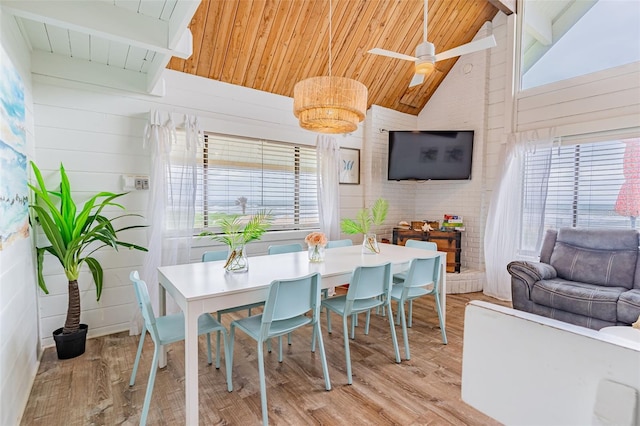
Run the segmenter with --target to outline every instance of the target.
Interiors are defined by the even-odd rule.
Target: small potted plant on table
[[[384,221],[388,212],[388,203],[384,198],[379,198],[374,203],[371,209],[367,208],[361,209],[358,213],[355,219],[342,219],[341,224],[342,233],[351,234],[364,234],[362,252],[366,254],[379,254],[379,249],[375,233],[370,232],[372,226],[380,226]]]
[[[253,240],[259,240],[263,234],[267,231],[273,219],[273,215],[263,210],[258,212],[245,221],[242,215],[218,213],[213,218],[214,224],[220,227],[221,233],[217,233],[209,231],[202,232],[199,236],[208,236],[215,241],[228,245],[229,253],[226,261],[224,267],[227,272],[244,272],[248,270],[248,262],[245,245]]]

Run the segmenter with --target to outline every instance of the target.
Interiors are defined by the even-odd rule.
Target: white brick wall
[[[460,57],[446,79],[433,96],[418,117],[417,126],[419,130],[474,130],[474,150],[472,166],[472,177],[470,181],[426,182],[416,183],[415,213],[418,219],[441,220],[444,214],[455,214],[464,216],[465,230],[463,234],[461,260],[463,268],[474,270],[484,270],[484,263],[482,245],[482,237],[487,204],[485,197],[486,178],[485,159],[487,128],[487,111],[486,104],[489,97],[487,81],[494,48]],[[491,23],[487,23],[475,38],[481,38],[491,33]]]
[[[391,240],[393,227],[401,220],[410,221],[415,218],[415,184],[410,182],[387,181],[388,138],[388,130],[411,130],[416,128],[416,117],[378,106],[373,105],[368,113],[366,123],[364,148],[366,169],[364,175],[366,184],[364,196],[365,204],[370,205],[379,197],[385,198],[389,203],[389,212],[384,226],[376,230],[379,236]]]

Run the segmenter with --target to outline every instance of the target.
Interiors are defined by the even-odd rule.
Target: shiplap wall
[[[39,363],[39,351],[35,264],[32,238],[18,240],[0,250],[0,416],[0,425],[14,425],[19,424]],[[21,76],[24,89],[26,137],[26,153],[29,159],[33,157],[34,143],[33,103],[29,51],[23,41],[14,19],[0,10],[0,43]]]
[[[72,187],[79,194],[78,201],[82,202],[91,194],[101,190],[118,192],[122,190],[121,178],[123,174],[148,175],[150,168],[149,154],[141,145],[149,110],[156,109],[173,114],[174,122],[179,123],[184,112],[198,115],[203,129],[222,133],[315,145],[316,134],[300,129],[292,112],[292,99],[172,71],[165,71],[166,96],[159,97],[131,94],[39,75],[34,76],[36,159],[48,182],[56,182],[58,165],[63,162],[69,175]],[[79,278],[82,302],[82,321],[88,323],[90,337],[129,329],[129,323],[136,309],[133,292],[128,277],[129,271],[142,267],[144,253],[101,250],[97,255],[105,268],[103,296],[98,303],[95,299],[95,290],[88,269]],[[45,260],[45,275],[51,295],[40,294],[40,326],[43,347],[52,345],[51,331],[62,325],[66,309],[66,277],[51,258]],[[271,234],[251,246],[251,254],[265,254],[268,245],[293,241],[302,242],[305,232]],[[122,203],[130,213],[145,214],[148,198],[145,191],[134,191],[123,198]],[[340,198],[348,200],[347,206],[362,206],[361,186],[342,185],[346,192]],[[198,261],[205,250],[217,247],[210,240],[195,238],[190,256],[193,261]],[[363,130],[359,130],[350,135],[337,137],[342,145],[361,149]],[[126,234],[126,240],[146,245],[146,235],[143,229]]]
[[[614,68],[531,89],[518,95],[516,106],[517,112],[517,131],[545,128],[555,128],[557,135],[571,135],[610,130],[618,128],[637,127],[640,123],[640,62],[636,62]]]

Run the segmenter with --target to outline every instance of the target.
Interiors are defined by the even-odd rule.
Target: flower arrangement
[[[327,243],[327,239],[324,233],[320,232],[312,232],[305,237],[305,242],[309,246],[325,246]]]
[[[309,261],[314,262],[322,262],[324,259],[324,249],[327,243],[327,239],[324,233],[320,232],[312,232],[305,237],[305,241],[309,248]]]

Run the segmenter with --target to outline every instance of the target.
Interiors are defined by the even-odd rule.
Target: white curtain
[[[339,153],[339,144],[333,136],[327,135],[319,135],[316,142],[318,175],[318,203],[320,224],[320,228],[325,234],[329,240],[335,240],[340,239],[341,234],[340,227],[340,219],[339,215],[340,209],[339,176],[340,172]]]
[[[150,120],[145,129],[144,146],[150,150],[151,156],[150,189],[146,217],[148,228],[148,249],[141,272],[141,278],[147,283],[154,310],[158,313],[158,267],[189,262],[194,219],[197,163],[197,152],[202,140],[196,117],[185,115],[184,121],[179,127],[184,128],[184,138],[178,136],[171,114],[153,111],[150,116]],[[130,330],[132,334],[139,333],[139,311],[131,324]],[[167,313],[179,311],[169,296],[167,302]]]
[[[522,182],[525,152],[535,152],[536,156],[543,159],[545,172],[541,178],[536,193],[527,193],[527,202],[537,206],[543,206],[547,193],[547,185],[551,162],[551,153],[553,138],[553,130],[548,130],[548,136],[540,138],[538,130],[529,132],[509,135],[501,153],[502,170],[493,192],[485,227],[484,248],[487,283],[484,289],[484,294],[503,300],[511,300],[511,281],[505,265],[516,258],[520,242],[523,217],[522,212],[523,199]],[[542,237],[543,230],[544,208],[528,215],[525,220],[528,228],[537,230],[538,248]]]

